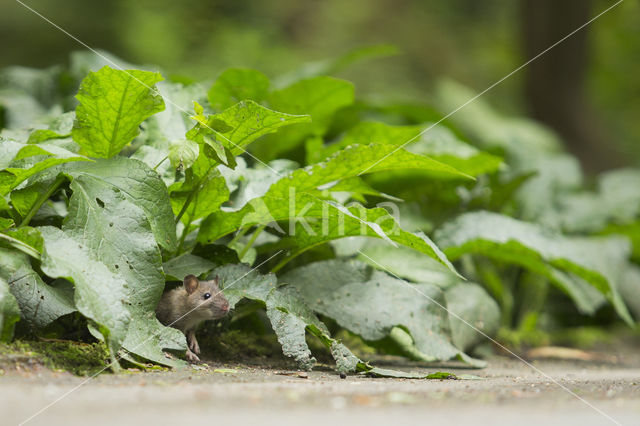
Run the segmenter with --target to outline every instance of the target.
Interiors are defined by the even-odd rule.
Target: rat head
[[[219,287],[219,278],[216,276],[213,280],[207,281],[200,281],[195,275],[187,275],[183,281],[184,287],[188,296],[189,304],[198,317],[205,319],[216,319],[224,317],[230,310],[229,304]]]

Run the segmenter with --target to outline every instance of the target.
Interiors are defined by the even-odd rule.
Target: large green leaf
[[[124,341],[131,318],[127,307],[126,288],[129,284],[120,276],[112,272],[106,262],[112,259],[96,260],[86,245],[81,235],[77,239],[73,229],[71,234],[54,227],[41,227],[40,230],[44,238],[44,250],[42,258],[42,269],[45,274],[51,277],[68,279],[74,283],[75,287],[74,300],[78,311],[96,324],[98,330],[104,338],[111,352],[112,360]],[[75,231],[84,232],[82,228]]]
[[[459,283],[445,290],[444,294],[448,315],[452,343],[462,351],[466,351],[478,344],[486,341],[486,337],[476,330],[481,330],[488,336],[495,334],[500,324],[500,310],[497,304],[486,292],[482,287],[471,283]]]
[[[232,68],[224,71],[216,80],[208,92],[208,99],[211,107],[218,111],[229,107],[238,102],[249,99],[258,102],[263,101],[268,95],[270,83],[268,78],[262,73],[256,70],[237,68]]]
[[[311,118],[307,115],[293,115],[272,110],[264,107],[250,100],[245,100],[217,114],[207,116],[201,115],[196,116],[198,123],[187,134],[187,138],[203,144],[206,136],[218,141],[235,155],[241,154],[246,146],[262,136],[275,132],[280,128],[292,124],[309,122]]]
[[[267,315],[285,355],[294,358],[302,369],[311,369],[316,361],[307,345],[305,336],[307,331],[319,338],[331,351],[335,359],[339,371],[355,371],[357,367],[364,368],[368,366],[358,359],[343,345],[332,338],[326,327],[309,308],[300,297],[295,289],[289,286],[276,286],[277,280],[274,274],[261,275],[245,265],[225,265],[212,272],[211,276],[217,275],[220,279],[223,286],[223,291],[232,308],[242,297],[265,303]]]
[[[394,328],[401,327],[409,332],[415,348],[425,360],[446,360],[457,358],[472,363],[476,363],[452,344],[451,325],[455,327],[454,341],[467,348],[476,341],[471,335],[476,333],[473,329],[468,333],[461,331],[458,317],[449,318],[447,303],[452,302],[452,312],[486,333],[491,335],[497,328],[499,315],[497,305],[480,289],[467,283],[465,289],[475,288],[474,292],[467,292],[467,297],[473,300],[472,304],[489,304],[486,311],[475,311],[462,304],[459,292],[451,294],[449,299],[436,285],[421,283],[408,283],[354,261],[331,260],[314,263],[293,270],[281,277],[281,281],[289,283],[296,287],[306,302],[313,310],[334,319],[342,326],[370,341],[378,341],[389,336]]]
[[[473,176],[496,171],[501,163],[501,158],[480,151],[476,148],[458,139],[452,131],[441,125],[394,126],[378,122],[361,122],[349,130],[340,141],[330,145],[314,154],[316,159],[321,160],[350,145],[385,144],[405,147],[408,151],[419,154],[426,155],[443,163],[448,164],[463,172]]]
[[[146,118],[165,109],[164,101],[153,86],[163,79],[159,73],[137,70],[118,70],[105,66],[96,72],[90,72],[83,80],[76,98],[80,103],[76,109],[76,119],[72,132],[73,139],[82,147],[85,154],[92,157],[111,158],[117,154],[139,134],[139,126]]]
[[[357,249],[353,254],[357,254],[359,260],[369,264],[375,268],[387,271],[395,276],[403,278],[413,282],[420,282],[434,284],[444,289],[454,286],[460,282],[460,277],[444,266],[430,257],[426,256],[419,252],[406,247],[401,246],[390,250],[388,244],[382,241],[368,240]]]
[[[20,318],[20,312],[18,304],[15,298],[11,293],[6,280],[0,275],[0,342],[7,342],[11,340],[13,336],[13,332],[15,324]],[[0,247],[0,255],[3,255],[2,250]]]
[[[37,273],[26,264],[13,274],[10,280],[11,292],[17,299],[23,319],[31,326],[35,328],[42,328],[62,316],[76,311],[73,288],[67,281],[60,280],[51,285],[46,284]]]
[[[394,170],[415,170],[428,177],[443,179],[459,178],[472,180],[473,178],[450,166],[423,155],[413,153],[390,145],[372,144],[363,146],[353,145],[345,148],[323,162],[293,171],[286,177],[275,183],[270,189],[268,193],[278,193],[284,195],[293,187],[298,191],[307,191],[327,185],[319,189],[329,189],[334,182],[361,175]]]
[[[273,248],[288,249],[288,256],[277,265],[278,269],[294,257],[308,249],[323,243],[346,237],[363,236],[384,239],[388,245],[387,250],[399,244],[417,251],[434,259],[451,271],[455,272],[454,268],[437,246],[422,232],[411,233],[403,230],[391,215],[384,208],[376,208],[368,209],[356,204],[349,207],[304,196],[295,198],[296,205],[305,205],[300,211],[299,216],[290,219],[289,236],[282,238]],[[288,204],[283,207],[290,211]],[[275,209],[269,209],[273,215]]]
[[[294,126],[281,132],[276,136],[270,137],[261,144],[254,147],[253,150],[259,158],[265,161],[271,160],[303,143],[310,136],[321,136],[325,134],[330,125],[334,115],[338,110],[349,105],[354,102],[354,86],[349,82],[329,77],[322,76],[299,81],[283,89],[272,92],[268,99],[271,108],[291,114],[310,114],[312,121],[308,124]]]
[[[599,238],[565,237],[534,224],[524,222],[505,216],[488,212],[465,213],[436,231],[435,238],[449,258],[456,259],[467,253],[480,254],[511,263],[517,264],[544,275],[572,297],[579,307],[587,308],[593,304],[577,279],[586,281],[604,295],[613,305],[618,313],[625,321],[632,322],[618,291],[619,281],[630,251],[628,241],[618,238]]]
[[[244,190],[243,196],[233,205],[236,210],[254,197],[275,198],[289,198],[291,191],[319,193],[324,190],[339,190],[352,189],[349,183],[343,188],[342,183],[363,173],[371,173],[392,170],[410,169],[417,170],[431,177],[444,178],[454,177],[471,178],[456,169],[425,156],[410,153],[402,149],[397,150],[393,146],[372,144],[367,146],[351,146],[335,154],[324,162],[289,172],[280,179],[267,169],[248,170],[242,173],[240,179],[261,181]],[[290,167],[290,163],[272,162],[273,168],[279,172],[286,172]]]
[[[431,173],[435,176],[466,176],[453,168],[421,155],[413,154],[389,145],[352,146],[338,153],[326,162],[294,171],[272,185],[264,196],[254,199],[237,212],[217,212],[207,217],[200,227],[198,238],[199,242],[211,242],[240,228],[280,221],[290,221],[290,231],[296,236],[284,245],[293,245],[292,256],[314,245],[337,238],[354,235],[363,235],[381,238],[414,248],[451,267],[446,259],[426,236],[412,234],[400,229],[390,215],[383,209],[366,209],[357,206],[349,208],[320,199],[321,189],[328,189],[325,185],[356,176],[362,172],[370,173],[386,170],[418,168],[425,173]],[[296,222],[309,220],[309,225],[303,224]]]
[[[168,365],[180,364],[163,356],[162,348],[184,350],[184,337],[179,331],[162,326],[155,317],[154,310],[161,296],[164,284],[160,253],[143,210],[129,201],[121,192],[90,177],[80,176],[75,178],[71,185],[73,192],[70,205],[70,212],[64,224],[63,230],[48,227],[42,228],[45,239],[45,254],[43,258],[43,269],[48,276],[64,277],[73,281],[76,287],[75,300],[79,311],[102,326],[100,330],[114,352],[120,345],[130,352],[152,361]]]
[[[109,160],[99,160],[89,166],[78,163],[65,169],[64,173],[74,178],[83,177],[94,181],[96,185],[112,189],[120,193],[128,200],[143,210],[150,224],[158,244],[170,251],[175,250],[177,244],[175,230],[175,223],[166,186],[157,174],[141,161],[121,157],[117,157]]]
[[[126,350],[149,360],[168,365],[176,365],[180,364],[164,356],[162,349],[184,350],[184,336],[177,330],[162,326],[155,316],[155,310],[164,288],[164,277],[160,252],[152,232],[145,212],[138,206],[130,202],[126,196],[112,187],[89,177],[81,176],[74,179],[70,187],[74,192],[70,204],[70,212],[64,224],[64,230],[76,240],[81,242],[93,258],[101,260],[112,274],[126,283],[123,288],[125,305],[131,316],[131,322],[123,346]]]

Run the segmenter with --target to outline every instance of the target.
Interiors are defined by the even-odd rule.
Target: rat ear
[[[198,287],[199,285],[199,281],[196,276],[195,276],[191,274],[189,275],[188,275],[184,278],[183,283],[184,287],[188,294],[193,294]]]

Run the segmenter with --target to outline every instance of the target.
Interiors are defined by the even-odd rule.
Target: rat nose
[[[220,309],[226,313],[227,312],[229,312],[230,306],[229,308],[229,304],[226,300],[220,307]]]

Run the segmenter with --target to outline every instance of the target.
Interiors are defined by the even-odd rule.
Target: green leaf
[[[71,132],[75,118],[75,112],[69,112],[61,115],[50,124],[48,129],[38,129],[33,131],[29,136],[27,143],[31,144],[38,143],[52,139],[61,139],[71,137]]]
[[[323,202],[317,199],[306,197],[296,197],[295,204],[304,206],[300,211],[305,212],[305,216],[298,216],[302,219],[311,217],[311,221],[293,221],[296,227],[292,229],[290,224],[290,236],[282,238],[274,247],[289,249],[288,257],[282,261],[276,266],[276,270],[298,255],[312,247],[340,238],[355,236],[364,236],[383,239],[388,244],[386,249],[397,248],[396,243],[407,247],[429,256],[455,273],[455,269],[436,245],[422,232],[412,233],[402,230],[393,217],[383,208],[368,209],[356,204],[351,207],[347,207],[331,202]],[[271,214],[280,212],[270,209]],[[289,209],[288,203],[283,207]]]
[[[277,280],[274,274],[260,275],[246,265],[225,265],[212,272],[209,277],[218,275],[223,287],[223,291],[232,308],[243,298],[259,301],[265,303],[268,317],[283,349],[284,354],[295,359],[302,369],[311,369],[316,361],[307,345],[305,337],[307,331],[319,338],[331,351],[335,359],[339,371],[355,371],[356,365],[365,365],[345,347],[330,337],[329,332],[326,327],[306,305],[294,289],[287,286],[276,287]]]
[[[311,194],[320,194],[320,189],[331,189],[323,185],[331,184],[342,179],[354,177],[362,172],[371,173],[385,170],[417,168],[424,173],[431,173],[435,176],[466,176],[454,169],[429,158],[407,152],[389,145],[371,145],[362,147],[356,146],[341,151],[326,162],[295,171],[274,183],[263,197],[256,198],[237,212],[217,212],[207,217],[200,227],[198,242],[212,242],[223,236],[244,227],[288,220],[292,223],[289,230],[297,237],[289,240],[284,244],[296,247],[291,251],[294,256],[306,249],[326,241],[352,235],[363,235],[381,238],[411,247],[434,258],[448,267],[452,266],[425,235],[415,235],[400,229],[390,215],[383,209],[367,209],[357,206],[348,209],[338,204],[325,201]],[[295,222],[310,219],[308,227]],[[339,226],[344,223],[344,229]]]
[[[171,142],[169,148],[169,152],[168,156],[171,164],[174,168],[182,167],[184,169],[190,168],[195,162],[199,154],[199,146],[196,142],[186,139],[181,139]]]
[[[201,179],[188,178],[183,182],[177,183],[171,186],[171,205],[175,214],[178,215],[182,212],[181,220],[186,225],[190,224],[194,221],[205,216],[218,212],[221,205],[229,199],[229,192],[225,180],[215,168],[210,173]]]
[[[253,150],[259,158],[265,161],[271,160],[303,143],[310,136],[314,135],[321,136],[325,134],[331,123],[334,115],[338,110],[349,105],[354,102],[354,86],[349,82],[329,77],[317,77],[297,82],[288,87],[271,93],[269,97],[269,103],[272,108],[291,114],[310,114],[312,122],[308,124],[295,126],[285,130],[256,146]]]
[[[562,206],[569,193],[574,191],[582,185],[583,176],[577,159],[569,155],[563,154],[553,154],[555,155],[533,156],[528,157],[518,169],[525,171],[534,171],[536,175],[525,181],[515,194],[514,198],[519,207],[521,219],[533,221],[552,228],[560,228],[562,220],[559,210],[549,206]]]
[[[204,153],[208,158],[212,160],[216,163],[223,164],[229,168],[234,169],[237,164],[234,156],[230,149],[225,146],[221,142],[214,140],[209,137],[205,136],[203,139],[204,143],[203,142]]]
[[[633,248],[631,258],[635,263],[640,263],[640,222],[638,221],[625,225],[621,225],[613,224],[608,226],[602,230],[602,234],[606,235],[611,234],[615,234],[622,235],[626,237],[631,241]]]
[[[359,335],[367,341],[378,341],[388,336],[393,328],[401,326],[409,332],[416,350],[421,353],[424,360],[446,360],[457,358],[474,362],[451,343],[449,312],[442,308],[448,306],[443,292],[436,286],[424,283],[412,284],[392,277],[380,271],[372,270],[362,263],[352,261],[330,260],[310,264],[291,271],[281,277],[281,281],[289,283],[299,291],[305,301],[313,310],[336,320],[339,325]],[[480,329],[489,334],[496,331],[497,320],[483,325]],[[498,318],[497,307],[494,302],[492,307],[495,311],[493,317]],[[485,302],[490,299],[485,293],[483,298],[475,301]]]
[[[620,291],[626,303],[627,303],[637,322],[640,322],[640,299],[637,294],[640,294],[640,267],[630,264],[625,271],[621,284]]]
[[[14,221],[11,219],[0,217],[0,231],[4,231],[13,226],[14,226]]]
[[[239,102],[239,103],[219,113],[207,117],[206,125],[200,122],[186,134],[187,138],[202,144],[205,136],[209,136],[220,142],[235,155],[243,153],[245,147],[260,137],[270,133],[276,132],[279,128],[293,124],[310,122],[309,115],[291,115],[266,108],[250,100]]]
[[[448,288],[460,282],[460,277],[453,273],[447,268],[432,258],[424,255],[419,252],[406,247],[400,246],[390,250],[388,244],[382,241],[374,241],[368,241],[355,253],[358,253],[358,259],[377,269],[387,271],[395,276],[403,278],[413,282],[424,282],[434,284],[444,289]]]
[[[519,265],[545,276],[573,299],[579,307],[587,308],[593,304],[576,283],[575,279],[580,278],[594,287],[611,302],[621,318],[630,323],[632,321],[617,289],[620,276],[629,255],[629,246],[626,240],[615,238],[599,238],[565,237],[534,224],[524,222],[494,213],[484,212],[465,213],[436,231],[435,238],[449,258],[456,259],[467,253],[479,254]]]
[[[228,264],[215,269],[209,276],[210,278],[218,275],[223,292],[232,308],[243,298],[265,302],[272,290],[276,288],[277,280],[276,276],[273,274],[262,275],[245,264]]]
[[[481,98],[476,98],[477,94],[470,89],[458,83],[448,80],[439,81],[436,88],[436,97],[441,110],[444,114],[448,114],[452,111],[457,110],[448,119],[475,140],[479,142],[482,148],[498,148],[503,150],[512,158],[519,162],[525,163],[533,157],[543,153],[555,153],[560,151],[562,144],[558,137],[547,128],[538,123],[528,119],[504,117],[497,112]],[[459,107],[464,104],[464,108]]]
[[[279,342],[282,347],[283,354],[294,359],[302,370],[311,370],[316,362],[306,342],[306,333],[307,321],[300,317],[287,311],[283,308],[279,309],[272,301],[271,307],[268,304],[267,315]]]
[[[85,154],[93,157],[110,158],[116,155],[139,134],[139,125],[147,118],[165,108],[162,98],[153,86],[163,79],[159,73],[136,70],[118,70],[105,66],[97,72],[90,72],[83,80],[76,98],[80,103],[76,109],[76,119],[72,132],[73,140],[82,147]]]
[[[256,70],[237,68],[232,68],[226,70],[219,76],[210,89],[208,93],[208,99],[212,108],[216,110],[222,110],[244,100],[252,100],[257,102],[261,102],[267,97],[270,84],[269,79],[262,73]]]
[[[291,84],[302,79],[307,79],[318,76],[334,74],[348,67],[354,63],[369,59],[381,57],[392,56],[399,53],[397,47],[387,44],[380,44],[378,45],[360,47],[353,49],[335,58],[308,63],[304,64],[301,68],[285,75],[281,77],[277,80],[277,85],[280,87]]]
[[[472,348],[479,343],[486,341],[486,337],[478,333],[475,329],[481,330],[490,335],[494,334],[500,326],[500,310],[497,304],[482,287],[471,283],[460,283],[449,288],[445,292],[445,300],[448,311],[450,331],[453,344],[461,350],[466,351]]]
[[[35,250],[36,252],[41,253],[43,248],[43,241],[39,231],[35,228],[28,226],[20,226],[22,227],[10,229],[3,232],[3,234],[8,236],[25,244]]]
[[[305,191],[318,188],[330,190],[334,182],[361,175],[394,170],[413,170],[427,177],[441,179],[463,178],[472,180],[473,178],[450,166],[422,155],[412,153],[400,148],[389,145],[370,144],[363,146],[356,145],[345,148],[323,162],[294,171],[273,185],[269,193],[287,194],[290,187],[295,187],[297,191]]]
[[[77,163],[72,167],[65,169],[64,173],[74,178],[85,177],[106,188],[110,188],[121,193],[125,198],[143,210],[150,224],[158,244],[169,251],[175,250],[177,246],[177,240],[175,232],[175,222],[166,186],[157,174],[141,161],[121,157],[117,157],[109,160],[99,160],[89,166]]]
[[[468,175],[475,176],[485,173],[495,172],[502,162],[501,158],[480,151],[474,147],[458,139],[452,131],[442,125],[394,126],[378,122],[361,122],[349,130],[341,140],[328,146],[315,154],[315,158],[322,159],[350,145],[386,144],[405,147],[407,151],[431,157],[445,164],[452,166]]]
[[[70,162],[91,161],[87,158],[51,144],[27,145],[12,141],[0,139],[0,195],[5,195],[29,178],[45,170],[54,166]]]
[[[53,183],[55,179],[45,179],[37,181],[33,184],[23,187],[19,189],[15,189],[10,193],[11,203],[15,210],[24,218],[29,212],[41,195],[46,193]]]
[[[562,228],[570,232],[597,232],[602,230],[610,223],[623,225],[633,222],[640,214],[640,171],[633,169],[622,169],[604,173],[598,179],[598,187],[596,193],[586,192],[564,195],[560,200],[560,220]]]
[[[131,318],[126,305],[126,295],[125,288],[128,284],[123,278],[113,273],[104,262],[94,258],[82,240],[74,238],[62,230],[51,227],[41,227],[40,230],[44,238],[44,250],[42,260],[42,269],[45,274],[54,278],[64,278],[73,282],[75,286],[74,301],[79,312],[96,323],[99,331],[106,341],[113,358],[124,341]]]
[[[232,193],[229,202],[229,206],[224,208],[230,211],[235,211],[241,209],[251,200],[265,195],[271,185],[280,179],[282,175],[286,174],[298,168],[298,164],[289,160],[275,160],[268,163],[269,168],[259,163],[250,168],[246,166],[245,162],[240,156],[238,166],[235,170],[223,168],[219,168],[220,172],[225,178],[228,188]]]
[[[90,176],[77,176],[70,185],[73,193],[70,203],[69,214],[60,233],[80,256],[77,265],[72,255],[65,261],[59,257],[66,253],[54,253],[48,248],[58,243],[45,238],[45,247],[50,261],[46,270],[43,262],[43,270],[50,276],[72,278],[76,285],[76,304],[80,312],[99,323],[105,325],[123,347],[128,351],[146,359],[166,365],[178,365],[182,363],[165,357],[161,349],[185,350],[184,336],[177,330],[162,326],[156,318],[154,311],[165,287],[161,256],[145,212],[138,206],[132,203],[122,191]],[[79,282],[86,286],[85,281],[101,281],[100,287],[93,283],[92,293],[86,294],[86,303],[96,303],[96,294],[106,291],[119,299],[103,302],[110,307],[95,307],[89,312],[83,310],[78,300]],[[115,319],[129,317],[123,333]],[[72,263],[61,273],[58,268],[66,262]],[[92,265],[100,276],[92,277],[92,270],[86,264]],[[117,325],[118,335],[111,329]],[[94,317],[100,315],[101,321]],[[101,331],[109,341],[108,335]]]
[[[164,263],[163,266],[164,273],[166,278],[179,281],[182,281],[187,275],[192,274],[196,276],[200,276],[211,271],[216,265],[215,263],[189,253],[184,254],[176,257]]]
[[[11,248],[5,248],[0,246],[0,278],[4,279],[7,283],[9,281],[13,274],[25,265],[29,265],[29,259],[26,254]]]
[[[15,323],[20,319],[20,312],[18,304],[15,298],[11,293],[6,280],[2,277],[0,277],[0,342],[8,342],[12,340]]]
[[[15,249],[36,259],[40,260],[40,254],[42,251],[42,238],[38,230],[30,227],[23,227],[10,229],[0,232],[0,247],[6,247]],[[4,278],[8,280],[8,276]]]
[[[9,282],[12,294],[15,296],[19,304],[22,317],[31,327],[40,328],[44,327],[62,316],[76,311],[73,287],[67,282],[62,280],[54,282],[55,285],[49,285],[44,282],[37,273],[27,265],[25,265],[15,272]]]
[[[63,70],[61,66],[54,66],[43,69],[37,69],[18,66],[10,66],[0,70],[0,88],[8,91],[27,95],[32,98],[44,108],[49,108],[61,102],[63,94],[60,89]],[[34,122],[27,122],[28,125]]]

